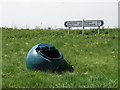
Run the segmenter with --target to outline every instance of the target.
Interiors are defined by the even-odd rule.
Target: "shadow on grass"
[[[75,71],[73,70],[75,69],[71,66],[73,65],[68,64],[64,59],[64,64],[53,70],[52,72],[56,74],[62,74],[68,71],[71,72]]]
[[[66,72],[73,72],[74,71],[74,67],[73,69],[72,65],[68,64],[64,59],[64,62],[60,65],[58,67],[54,67],[53,65],[53,67],[51,66],[50,68],[37,70],[37,71],[50,72],[56,74],[62,74]]]

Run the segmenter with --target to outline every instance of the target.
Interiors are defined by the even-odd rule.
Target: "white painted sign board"
[[[82,27],[82,21],[66,21],[64,25],[66,26],[64,27]]]
[[[83,27],[96,27],[103,26],[104,23],[103,20],[83,20]]]

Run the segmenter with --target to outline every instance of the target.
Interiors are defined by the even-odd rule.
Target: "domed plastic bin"
[[[26,65],[28,69],[41,70],[46,70],[44,71],[48,70],[53,71],[57,69],[62,65],[63,65],[64,61],[63,54],[62,56],[61,52],[52,45],[48,44],[41,43],[37,45],[31,48],[31,49],[28,53],[26,60]]]

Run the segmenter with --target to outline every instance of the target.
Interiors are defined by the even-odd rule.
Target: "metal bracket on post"
[[[98,26],[98,34],[100,34],[100,26]]]
[[[70,33],[70,27],[68,27],[68,36]]]

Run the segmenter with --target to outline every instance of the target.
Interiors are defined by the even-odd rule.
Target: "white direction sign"
[[[67,21],[64,23],[65,27],[82,27],[82,21]]]
[[[103,20],[84,20],[83,23],[83,27],[96,27],[103,26],[104,23]]]

